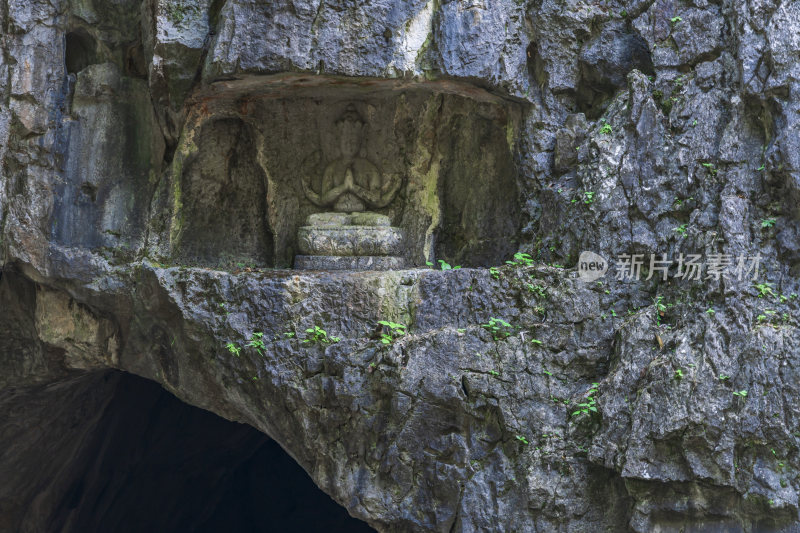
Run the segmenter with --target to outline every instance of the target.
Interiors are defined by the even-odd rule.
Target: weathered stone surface
[[[0,404],[0,479],[0,530],[59,530],[43,520],[63,504],[83,465],[76,458],[115,388],[87,369],[119,368],[157,382],[184,401],[256,428],[279,442],[335,501],[380,531],[797,531],[800,452],[799,330],[800,294],[800,6],[787,0],[737,0],[722,3],[661,1],[600,4],[578,0],[407,2],[122,1],[112,2],[0,1]],[[501,265],[518,251],[529,253],[535,266],[438,271],[284,272],[298,251],[297,230],[318,209],[303,199],[301,175],[316,176],[336,154],[332,122],[351,104],[370,126],[360,157],[404,181],[396,200],[379,213],[405,231],[412,267],[431,263],[484,267]],[[616,268],[598,283],[582,284],[570,271],[583,249],[610,259],[623,253],[761,256],[758,279],[679,278],[615,281]],[[405,324],[405,336],[378,326],[378,320]],[[352,258],[314,257],[329,270]],[[73,464],[38,463],[50,455],[72,459]],[[46,433],[22,424],[27,419],[41,420]],[[253,333],[263,333],[264,349],[253,349]],[[308,337],[315,326],[328,337]]]
[[[294,268],[301,270],[318,270],[322,271],[337,270],[363,270],[367,271],[372,270],[398,270],[406,267],[406,261],[403,257],[382,255],[378,256],[364,255],[349,256],[343,255],[299,255],[295,257]]]
[[[313,226],[328,227],[331,226],[391,226],[391,221],[388,216],[370,212],[352,213],[341,213],[330,212],[326,213],[315,213],[310,215],[306,220],[306,226]]]
[[[525,4],[511,0],[484,0],[469,2],[435,2],[423,0],[380,0],[343,9],[339,5],[313,1],[280,1],[271,4],[267,11],[257,0],[238,0],[225,3],[219,14],[218,29],[206,61],[204,76],[209,80],[249,73],[293,71],[393,78],[437,76],[486,79],[520,97],[530,90],[530,82],[526,74],[525,48],[527,41]]]
[[[136,248],[143,241],[146,215],[153,192],[153,178],[162,161],[165,149],[144,81],[125,77],[114,63],[88,65],[77,74],[71,105],[71,118],[65,121],[67,149],[65,155],[66,179],[56,188],[51,226],[54,239],[58,244]]]
[[[578,103],[583,111],[595,119],[603,111],[608,101],[615,91],[625,87],[627,74],[635,69],[647,74],[653,74],[653,64],[647,44],[641,36],[632,31],[624,21],[615,21],[606,24],[600,34],[588,41],[582,48],[579,58],[581,80],[578,89]]]
[[[311,255],[352,256],[366,256],[401,255],[403,251],[403,232],[399,228],[384,226],[360,226],[351,226],[321,227],[305,226],[300,228],[298,232],[298,248],[302,254]]]
[[[87,370],[108,368],[117,364],[119,342],[114,324],[104,319],[93,316],[91,312],[83,308],[63,293],[42,288],[36,293],[36,326],[39,339],[44,343],[64,350],[64,363],[68,368]]]
[[[588,125],[585,116],[581,114],[570,115],[566,120],[564,127],[558,130],[555,138],[553,167],[556,172],[565,172],[572,169],[577,165],[579,147],[583,142],[585,138]]]
[[[298,247],[302,255],[295,257],[295,268],[318,270],[370,269],[385,270],[402,268],[408,263],[403,257],[405,250],[405,236],[402,229],[391,226],[391,221],[388,216],[372,212],[359,212],[349,213],[330,212],[311,214],[306,220],[307,225],[300,228],[298,232]],[[325,256],[341,256],[337,259],[333,258],[326,259]],[[395,256],[382,259],[378,256]]]

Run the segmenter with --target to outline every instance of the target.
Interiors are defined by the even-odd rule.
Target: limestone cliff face
[[[800,531],[800,297],[800,3],[791,0],[517,1],[1,0],[0,7],[0,477],[0,529],[9,531],[80,530],[72,460],[98,427],[115,385],[102,372],[117,368],[155,381],[187,403],[253,426],[278,442],[338,504],[379,531]],[[291,271],[299,227],[316,208],[303,196],[302,177],[317,179],[337,151],[336,119],[352,105],[368,126],[360,153],[384,174],[403,180],[398,198],[380,211],[405,232],[408,271],[332,273]],[[759,276],[685,279],[650,270],[649,255],[761,257]],[[575,277],[579,254],[586,249],[608,258],[642,253],[646,271],[639,282],[606,277],[590,284]],[[379,320],[403,323],[408,333],[382,344]],[[424,266],[440,259],[465,268],[440,271]],[[506,265],[517,251],[534,259]]]

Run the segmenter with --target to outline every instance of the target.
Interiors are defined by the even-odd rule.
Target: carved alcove
[[[176,256],[183,261],[209,265],[244,264],[271,267],[274,263],[274,247],[267,214],[268,186],[266,176],[254,156],[257,150],[256,133],[250,125],[237,118],[218,118],[204,123],[198,131],[196,149],[185,158],[176,188],[175,199],[179,218],[174,219],[172,227],[180,243]]]
[[[260,265],[291,268],[299,251],[298,232],[312,214],[353,210],[370,212],[402,232],[401,254],[406,266],[423,266],[427,260],[442,259],[467,266],[496,265],[515,251],[520,209],[514,151],[522,106],[466,84],[340,79],[317,76],[279,75],[217,83],[194,97],[172,169],[172,209],[168,243],[173,257],[214,267],[236,258]],[[333,189],[336,194],[324,201],[320,198]]]

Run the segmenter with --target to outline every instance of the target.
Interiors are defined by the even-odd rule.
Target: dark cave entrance
[[[66,34],[65,51],[65,59],[66,69],[69,74],[76,74],[88,66],[97,62],[96,53],[96,45],[94,40],[85,30],[80,29]]]
[[[154,383],[131,375],[111,373],[110,379],[118,379],[114,394],[94,430],[76,457],[69,486],[53,514],[52,530],[64,531],[165,532],[344,532],[373,531],[368,525],[349,516],[346,511],[315,486],[309,477],[277,443],[251,427],[227,421],[209,412],[185,404]]]

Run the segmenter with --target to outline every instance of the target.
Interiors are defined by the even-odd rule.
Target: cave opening
[[[65,61],[66,69],[69,74],[76,74],[88,66],[97,62],[96,55],[96,45],[94,39],[84,29],[78,29],[67,34],[65,40]]]
[[[132,375],[113,372],[103,379],[114,381],[112,397],[70,466],[69,480],[54,507],[48,530],[67,532],[91,531],[140,532],[162,531],[179,532],[256,532],[373,531],[367,524],[349,516],[347,512],[316,486],[302,468],[272,439],[249,426],[228,421],[211,413],[182,402],[153,382]]]

